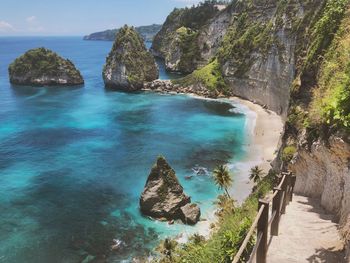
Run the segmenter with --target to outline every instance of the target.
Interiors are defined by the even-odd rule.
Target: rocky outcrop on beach
[[[16,59],[9,67],[9,76],[11,84],[22,85],[46,86],[51,85],[55,86],[58,85],[64,85],[68,86],[73,85],[79,85],[85,83],[79,71],[70,60],[61,57],[51,50],[44,48],[36,48],[28,51],[23,55]]]
[[[170,80],[156,80],[151,82],[145,83],[144,88],[144,90],[149,90],[157,92],[163,92],[172,94],[172,93],[176,94],[178,93],[191,94],[195,94],[199,96],[210,98],[216,98],[217,96],[216,92],[212,92],[200,83],[196,83],[192,85],[183,85],[177,84],[173,82]]]
[[[106,60],[106,63],[103,70],[103,78],[106,87],[126,91],[135,91],[143,88],[145,82],[153,81],[158,78],[159,72],[154,58],[151,53],[147,51],[143,40],[141,37],[133,27],[124,26],[119,31],[111,51]]]
[[[143,214],[156,219],[175,220],[180,219],[187,224],[194,224],[198,222],[200,217],[200,208],[195,204],[191,204],[191,200],[189,196],[186,195],[176,176],[175,172],[163,157],[158,157],[156,164],[152,168],[140,199],[140,209]]]

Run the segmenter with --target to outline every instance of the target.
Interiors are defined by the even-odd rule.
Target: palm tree
[[[232,185],[233,181],[229,172],[226,166],[222,165],[219,165],[215,170],[214,168],[213,175],[215,183],[218,187],[218,188],[222,190],[222,189],[225,190],[226,193],[229,198],[230,196],[227,189]]]
[[[165,256],[165,258],[171,259],[169,260],[171,261],[173,253],[175,250],[177,246],[177,242],[173,239],[167,238],[166,239],[162,241],[162,243],[158,246],[157,250]]]
[[[193,235],[189,237],[189,239],[193,244],[198,245],[204,242],[205,241],[205,237],[197,233],[194,233]]]
[[[257,166],[256,166],[252,168],[251,167],[249,179],[255,183],[258,183],[261,179],[263,175],[263,171]]]

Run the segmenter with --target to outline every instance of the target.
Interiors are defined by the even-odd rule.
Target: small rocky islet
[[[160,156],[151,170],[140,198],[140,209],[143,214],[159,220],[164,220],[171,221],[180,219],[184,224],[195,225],[200,219],[201,212],[197,204],[191,202],[191,198],[185,194],[183,189],[176,176],[175,172],[167,162],[164,157]]]
[[[142,89],[144,87],[144,83],[152,81],[158,78],[159,72],[156,62],[152,54],[147,50],[143,40],[135,28],[126,25],[120,29],[117,35],[111,51],[106,59],[106,63],[103,69],[103,79],[106,87],[118,90],[129,91],[134,91]]]
[[[84,84],[83,78],[80,72],[70,60],[62,58],[56,53],[43,47],[41,48],[32,49],[16,59],[10,65],[8,69],[10,81],[13,84],[17,85],[40,86],[71,86]]]

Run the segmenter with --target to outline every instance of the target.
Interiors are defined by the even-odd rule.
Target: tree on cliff
[[[263,171],[257,166],[251,168],[250,173],[249,179],[255,183],[258,183],[261,179],[263,175]]]
[[[228,197],[230,197],[230,196],[227,189],[232,185],[233,181],[231,177],[230,173],[227,168],[227,167],[223,165],[219,165],[213,172],[213,176],[215,183],[218,187],[220,189],[226,190],[225,191]]]

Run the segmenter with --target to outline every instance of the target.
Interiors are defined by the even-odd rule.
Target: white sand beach
[[[247,134],[248,140],[246,146],[246,158],[234,163],[228,165],[233,175],[234,182],[232,187],[229,191],[233,198],[237,200],[238,203],[242,203],[247,198],[251,192],[253,184],[249,179],[250,169],[257,165],[266,173],[270,170],[271,166],[270,164],[275,158],[279,145],[284,125],[282,117],[271,111],[264,109],[263,107],[252,102],[235,97],[231,97],[231,98],[223,100],[231,103],[235,106],[237,111],[241,112],[246,115],[246,132],[252,134]],[[195,228],[197,233],[204,236],[210,236],[210,224],[216,221],[215,211],[212,211],[204,216],[206,220],[198,222]],[[180,242],[186,242],[189,233],[183,233],[180,238],[176,239]],[[192,96],[202,99],[204,98],[197,95],[189,94]]]
[[[231,168],[234,172],[234,183],[230,191],[233,197],[240,203],[244,201],[251,191],[253,185],[249,180],[250,169],[257,165],[266,173],[270,170],[271,166],[270,163],[275,159],[282,133],[284,124],[281,116],[269,110],[264,109],[263,107],[246,100],[235,97],[231,97],[230,100],[233,104],[244,105],[243,113],[247,116],[246,129],[247,132],[251,132],[246,147],[246,157],[238,163],[234,163]]]

